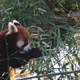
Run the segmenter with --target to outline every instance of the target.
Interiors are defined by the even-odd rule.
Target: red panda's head
[[[30,40],[29,31],[28,33],[27,29],[24,28],[18,21],[14,20],[13,21],[8,23],[8,32],[6,34],[6,38],[9,40],[7,40],[9,44],[8,45],[12,43],[10,42],[13,42],[13,45],[18,48],[18,49],[24,51],[22,52],[27,51],[31,49],[30,44]],[[11,46],[12,45],[10,45],[10,46]]]

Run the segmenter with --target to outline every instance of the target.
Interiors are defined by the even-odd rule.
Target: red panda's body
[[[18,26],[14,25],[14,23],[10,22],[8,26],[9,26],[9,28],[4,30],[0,32],[0,68],[6,68],[7,66],[7,61],[8,57],[10,61],[11,61],[10,57],[11,59],[13,54],[14,55],[15,52],[18,52],[17,55],[19,52],[18,53],[19,50],[24,51],[24,50],[27,51],[24,49],[29,43],[30,45],[30,39],[28,31],[21,25],[20,24],[16,25]],[[16,32],[15,30],[15,26],[17,30]],[[10,64],[11,67],[11,64],[15,64],[13,63]],[[28,48],[27,52],[29,50]],[[20,55],[19,57],[21,57]],[[30,46],[29,47],[30,49]],[[16,67],[16,64],[15,65]]]
[[[42,55],[40,50],[37,48],[31,48],[30,45],[30,37],[28,32],[20,23],[15,20],[13,22],[9,22],[8,27],[8,29],[6,29],[0,32],[0,75],[1,73],[1,72],[8,71],[9,66],[14,67],[12,68],[17,68],[25,64],[27,62],[23,60],[26,58],[28,60],[34,58],[40,57]]]
[[[1,54],[2,53],[6,50],[4,50],[5,48],[5,35],[8,31],[8,29],[5,30],[1,32],[0,33],[0,56]]]

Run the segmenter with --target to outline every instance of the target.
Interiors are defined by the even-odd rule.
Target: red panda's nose
[[[29,52],[27,51],[31,50],[31,46],[29,42],[28,45],[23,48],[24,51]]]
[[[20,49],[20,52],[23,53],[27,52],[32,49],[30,43],[26,44],[26,43],[22,41],[18,41],[17,44],[17,45]]]

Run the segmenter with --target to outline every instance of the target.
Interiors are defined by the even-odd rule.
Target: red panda
[[[22,49],[25,51],[28,51],[30,48],[30,38],[29,33],[18,21],[14,20],[12,21],[14,22],[9,22],[8,25],[9,26],[8,31],[6,35],[7,39],[9,38],[8,42],[9,43],[11,43],[9,40],[14,41],[14,42],[17,47],[17,48]],[[8,36],[9,36],[9,37],[8,38]],[[12,37],[12,40],[11,39]]]
[[[7,71],[9,66],[14,67],[12,68],[17,68],[25,64],[27,62],[24,62],[24,58],[27,58],[27,60],[34,58],[40,57],[41,55],[41,50],[40,50],[37,48],[31,48],[30,43],[31,43],[30,36],[28,30],[23,27],[18,21],[14,20],[13,21],[8,23],[8,28],[0,32],[0,67],[1,71],[0,69],[1,72],[3,68],[4,70],[2,71]]]
[[[2,66],[2,67],[6,65],[8,63],[4,63],[3,66],[1,63],[3,63],[4,59],[7,59],[7,56],[9,56],[13,55],[13,53],[19,50],[23,50],[23,52],[26,51],[27,52],[30,48],[30,38],[29,33],[18,21],[14,20],[12,21],[14,22],[9,22],[8,25],[8,29],[4,29],[6,30],[0,32],[0,61],[1,59],[0,63],[0,67]],[[17,23],[17,27],[16,25]]]

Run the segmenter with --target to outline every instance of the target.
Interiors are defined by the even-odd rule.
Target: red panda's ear
[[[18,31],[18,30],[16,26],[11,22],[9,22],[8,25],[8,31],[6,35],[13,33],[19,32]]]
[[[20,25],[22,25],[16,20],[14,20],[12,21],[15,26]]]

